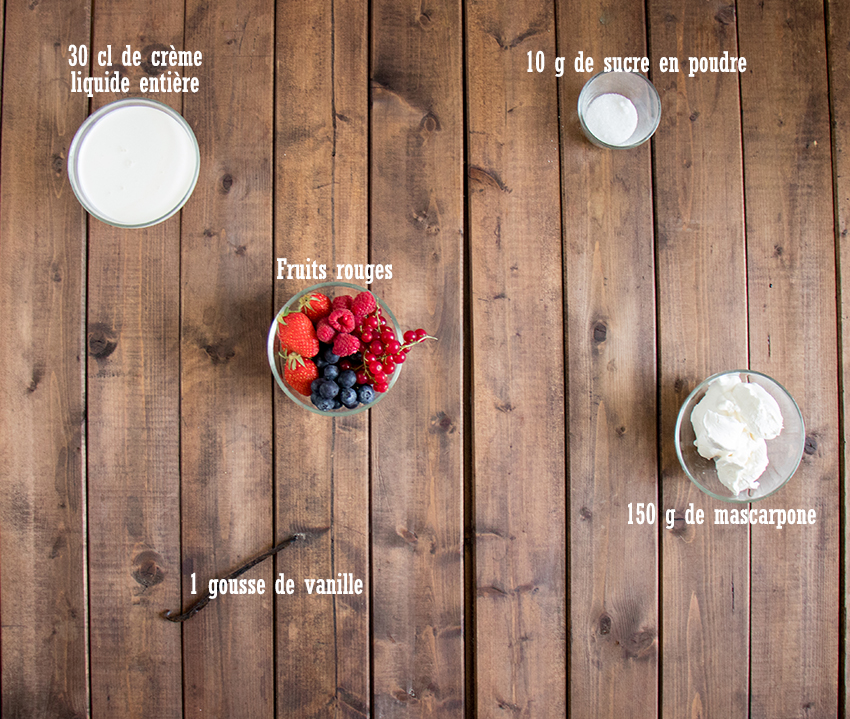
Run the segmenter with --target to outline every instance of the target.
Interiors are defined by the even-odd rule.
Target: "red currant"
[[[351,364],[349,360],[344,360],[340,362],[340,369],[343,370],[347,370],[351,368]]]
[[[368,368],[370,373],[374,376],[383,370],[381,363],[376,360],[373,360],[368,363]]]
[[[371,342],[374,338],[373,333],[368,329],[364,329],[360,335],[360,339],[362,343],[367,344]]]
[[[386,359],[382,364],[384,372],[387,374],[392,374],[395,369],[395,363],[389,359]]]
[[[385,346],[387,353],[393,355],[399,352],[401,345],[395,338],[385,343]]]
[[[427,332],[423,329],[420,328],[415,331],[416,333],[416,340],[420,340],[424,339],[427,335]]]
[[[369,348],[370,352],[376,356],[381,356],[384,352],[384,345],[378,340],[374,340],[370,343]]]
[[[374,391],[381,393],[385,393],[389,388],[387,382],[376,382],[374,386]]]
[[[416,330],[408,330],[403,334],[404,341],[408,343],[416,341]]]
[[[358,384],[364,385],[369,383],[369,378],[367,374],[364,370],[361,370],[356,373],[356,380]]]
[[[373,315],[368,317],[364,321],[364,325],[370,328],[374,329],[378,329],[380,322],[376,316]]]
[[[393,356],[393,361],[397,364],[401,364],[405,362],[406,360],[406,354],[402,352],[399,352]]]
[[[367,364],[376,359],[375,355],[368,351],[367,351],[363,353],[363,359],[366,364]]]

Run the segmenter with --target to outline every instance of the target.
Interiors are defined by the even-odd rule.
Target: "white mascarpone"
[[[736,494],[758,487],[758,480],[768,466],[766,440],[775,438],[781,431],[783,424],[781,412],[774,398],[762,387],[754,383],[745,383],[736,375],[724,375],[710,383],[707,392],[690,414],[696,437],[695,444],[700,455],[707,459],[714,459],[720,481]]]

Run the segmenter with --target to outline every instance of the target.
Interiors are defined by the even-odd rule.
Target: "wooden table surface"
[[[846,716],[845,386],[850,368],[850,240],[850,2],[805,0],[515,0],[322,0],[5,0],[2,30],[2,147],[0,151],[0,477],[2,717],[402,717],[818,718]],[[153,94],[184,114],[200,143],[201,173],[195,192],[180,214],[147,230],[118,230],[87,216],[71,191],[65,167],[70,140],[87,115],[120,94],[71,92],[72,46],[88,48],[80,78],[118,69],[135,95],[157,49],[201,51],[197,92]],[[290,264],[392,264],[392,277],[370,284],[407,327],[425,327],[440,340],[413,351],[393,392],[370,412],[333,420],[300,410],[273,384],[264,341],[275,310],[312,280],[277,279],[278,257]],[[800,404],[807,428],[806,452],[796,476],[779,494],[752,507],[816,510],[814,526],[716,526],[716,502],[693,486],[678,465],[672,436],[678,408],[700,379],[741,366],[765,372],[784,384]],[[627,152],[596,149],[580,134],[575,103],[589,72],[575,72],[578,52],[590,57],[646,56],[664,109],[652,142]],[[265,581],[265,595],[223,596],[181,626],[160,613],[191,605],[193,576],[200,588],[293,533],[300,539],[244,576]],[[363,580],[362,595],[311,596],[303,580],[339,575]],[[726,54],[747,58],[745,73],[690,73],[688,58]],[[639,502],[657,510],[654,524],[628,523]],[[142,65],[116,66],[127,44],[142,53]],[[281,573],[295,581],[294,594],[276,595],[271,588]],[[685,523],[690,504],[707,515],[703,525]],[[661,58],[678,58],[679,72],[661,72]],[[111,45],[113,68],[97,62]]]

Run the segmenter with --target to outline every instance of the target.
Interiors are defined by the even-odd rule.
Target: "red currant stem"
[[[409,348],[424,341],[428,339],[436,341],[438,338],[428,335],[416,340],[402,344],[399,350],[400,351],[404,349]]]

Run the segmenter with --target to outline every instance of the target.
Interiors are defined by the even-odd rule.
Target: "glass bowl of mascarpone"
[[[793,476],[801,460],[805,442],[805,431],[802,415],[795,401],[785,388],[769,376],[750,370],[734,370],[713,375],[702,382],[690,393],[679,411],[675,431],[677,456],[686,474],[705,493],[717,499],[730,502],[746,503],[772,496]]]

